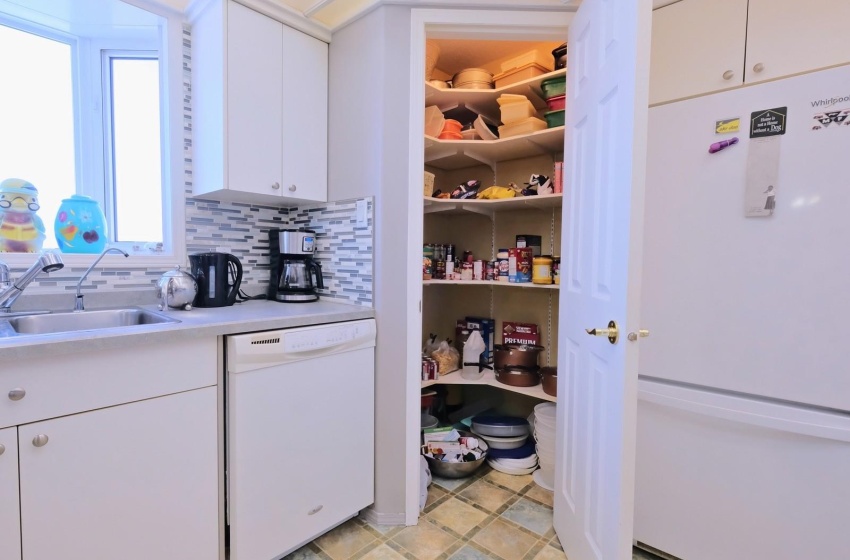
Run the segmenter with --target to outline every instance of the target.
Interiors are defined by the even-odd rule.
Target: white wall
[[[376,497],[373,512],[379,522],[404,523],[406,481],[408,476],[418,476],[418,472],[408,472],[405,440],[407,399],[406,344],[408,329],[419,327],[407,324],[406,306],[409,299],[420,295],[407,293],[404,267],[408,246],[406,217],[410,191],[407,181],[408,173],[410,26],[410,8],[390,6],[377,9],[335,33],[330,44],[329,147],[329,200],[341,200],[375,196],[375,252],[374,303],[378,327],[376,363]]]

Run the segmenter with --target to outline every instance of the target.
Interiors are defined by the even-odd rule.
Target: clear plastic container
[[[503,139],[514,136],[526,134],[541,130],[546,129],[547,125],[546,121],[540,119],[535,117],[529,117],[524,120],[499,127],[499,137]]]
[[[424,123],[425,134],[429,136],[436,137],[442,132],[445,122],[445,118],[439,107],[434,105],[425,108]]]
[[[532,62],[497,75],[494,78],[495,87],[499,88],[548,73],[549,69],[536,63]]]
[[[500,106],[501,116],[502,123],[506,125],[516,123],[528,118],[536,115],[536,111],[531,102],[526,99],[524,101],[508,103]]]

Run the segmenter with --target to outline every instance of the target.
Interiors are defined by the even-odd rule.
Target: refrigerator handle
[[[823,412],[787,405],[783,405],[648,381],[640,379],[638,395],[640,400],[692,413],[785,432],[845,442],[850,442],[850,416],[835,413]]]

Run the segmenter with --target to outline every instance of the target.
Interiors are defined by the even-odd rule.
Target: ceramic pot
[[[69,198],[63,200],[57,213],[54,224],[54,230],[59,249],[64,253],[100,253],[105,249],[107,241],[107,231],[106,218],[97,201],[89,197],[81,195],[74,195]]]

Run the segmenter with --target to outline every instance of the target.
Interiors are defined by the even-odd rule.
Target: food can
[[[497,265],[496,261],[489,261],[486,263],[485,274],[485,280],[492,281],[496,279],[497,271]]]
[[[470,251],[464,251],[462,255],[462,262],[467,262],[472,263],[474,259],[473,257],[473,253]]]
[[[533,258],[532,281],[535,284],[552,284],[552,270],[553,258],[548,255],[542,255]]]
[[[552,271],[553,279],[554,284],[559,285],[560,283],[560,272],[561,260],[559,256],[554,256],[553,259]]]
[[[438,260],[435,267],[434,274],[434,279],[442,279],[440,280],[446,279],[446,261]]]
[[[473,280],[473,263],[471,262],[465,261],[461,263],[461,280]]]
[[[423,248],[423,280],[428,280],[432,279],[434,271],[434,258],[435,244],[425,244]]]
[[[485,268],[483,260],[474,260],[473,263],[473,280],[483,280],[484,276]]]

